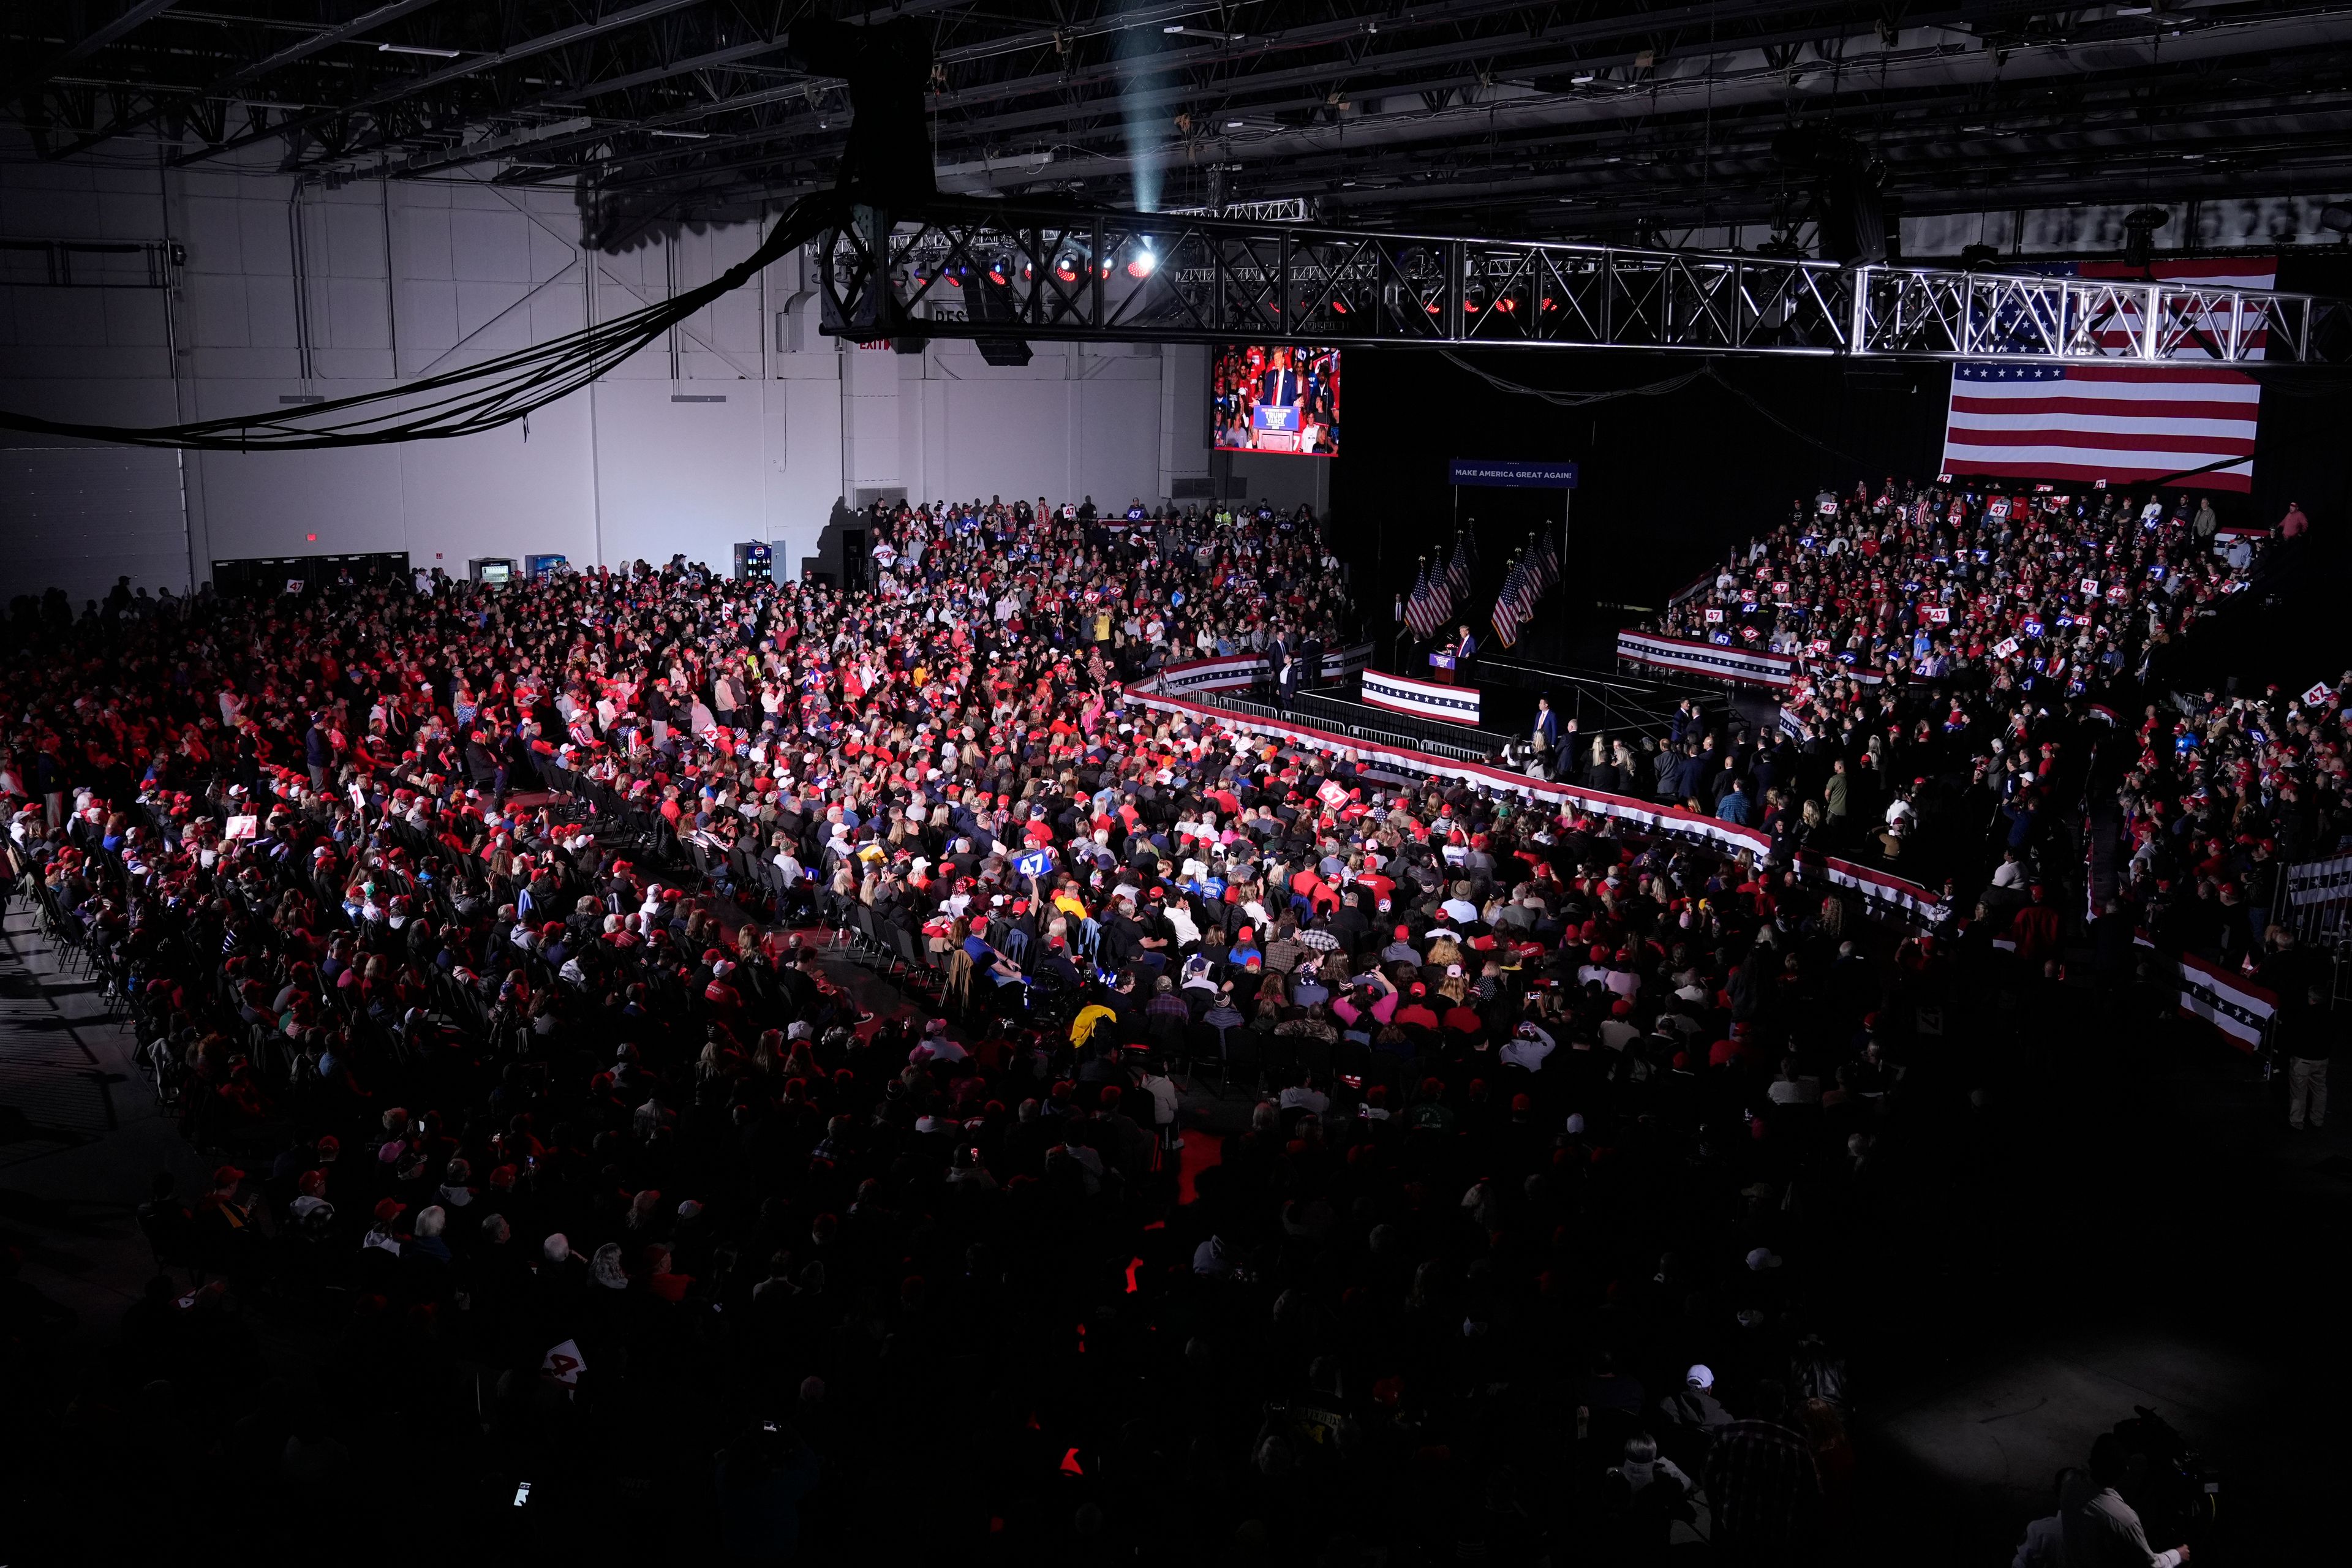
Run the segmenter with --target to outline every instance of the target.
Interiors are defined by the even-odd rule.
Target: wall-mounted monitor
[[[1286,344],[1220,346],[1211,362],[1212,442],[1217,450],[1326,457],[1339,456],[1340,435],[1340,351],[1337,348]]]

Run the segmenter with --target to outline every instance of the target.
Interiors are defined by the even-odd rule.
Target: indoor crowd
[[[2222,599],[2254,586],[2263,545],[2215,521],[2210,503],[2188,491],[2147,497],[1987,494],[1888,480],[1876,498],[1823,494],[1692,592],[1653,628],[1664,634],[1795,654],[1799,668],[1775,736],[1758,738],[1754,757],[1726,757],[1727,742],[1691,711],[1662,740],[1576,742],[1568,781],[1662,799],[1768,832],[1782,854],[1823,849],[1937,889],[1959,917],[1950,934],[2014,943],[2034,962],[2053,961],[2088,909],[2102,966],[2129,970],[2137,931],[2165,954],[2191,950],[2279,985],[2286,1006],[2300,1005],[2306,981],[2290,929],[2273,929],[2280,863],[2332,852],[2352,826],[2342,788],[2342,707],[2352,680],[2287,693],[2156,692],[2148,665]]]
[[[291,1543],[372,1507],[549,1547],[719,1551],[744,1562],[936,1554],[1011,1561],[1649,1562],[1699,1538],[1720,1563],[1834,1563],[1859,1554],[1846,1344],[1915,1122],[1968,1100],[1942,1022],[1981,968],[2033,962],[1950,928],[1907,937],[1795,874],[1787,834],[1761,858],[1122,704],[1122,680],[1169,658],[1340,636],[1349,613],[1312,517],[1118,518],[1024,504],[903,509],[880,521],[879,591],[720,581],[694,566],[551,576],[492,590],[441,577],[322,584],[299,595],[138,604],[126,588],[79,621],[20,601],[0,767],[18,885],[120,995],[156,1081],[213,1173],[193,1191],[162,1178],[140,1216],[160,1267],[94,1368],[40,1353],[58,1326],[13,1296],[9,1378],[64,1489],[127,1464],[154,1503],[160,1539],[230,1526]],[[2341,804],[2335,725],[2221,706],[2147,732],[2130,785],[2134,889],[2234,875],[2251,813],[2326,815]],[[1763,800],[1793,790],[1834,723],[1891,779],[1931,765],[1874,687],[1795,738],[1676,736]],[[1996,812],[2031,820],[2051,754],[2032,713],[1988,731]],[[2062,838],[2046,818],[1982,882],[2004,898]],[[1847,802],[1903,833],[1909,781]]]

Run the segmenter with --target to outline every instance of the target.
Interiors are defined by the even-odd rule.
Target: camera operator
[[[2150,1547],[2138,1513],[2117,1490],[2127,1476],[2130,1458],[2123,1439],[2111,1431],[2097,1437],[2090,1454],[2089,1475],[2063,1503],[2064,1562],[2072,1568],[2175,1568],[2189,1560],[2189,1548],[2184,1544],[2159,1552]]]

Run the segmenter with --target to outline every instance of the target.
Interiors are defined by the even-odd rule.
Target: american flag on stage
[[[2220,365],[2084,363],[2062,365],[2009,363],[1996,359],[1964,362],[1954,370],[1942,468],[1948,472],[2053,480],[2146,481],[2200,468],[2208,470],[2176,481],[2185,487],[2250,492],[2261,389],[2251,374]],[[2202,321],[2226,322],[2231,289],[2273,288],[2277,275],[2274,259],[2161,263],[2151,269],[2157,281],[2214,290],[2212,300],[2198,301]],[[2120,352],[2143,331],[2144,316],[2137,295],[2124,288],[2115,295],[2110,318],[2095,329],[2100,344]],[[2145,276],[2117,264],[2084,264],[2053,269],[2088,280],[2139,281]],[[2219,357],[2192,347],[2186,357]]]
[[[1475,563],[1475,542],[1469,530],[1458,531],[1454,552],[1444,573],[1445,609],[1441,615],[1451,615],[1455,605],[1466,605],[1470,599]]]
[[[1437,602],[1425,556],[1416,583],[1406,601],[1404,614],[1405,621],[1416,637],[1426,639],[1433,636],[1444,616],[1444,609]]]
[[[1491,619],[1498,641],[1506,648],[1515,646],[1520,626],[1528,619],[1531,576],[1527,558],[1523,556],[1514,560],[1496,601]]]
[[[1529,608],[1561,580],[1560,562],[1554,536],[1547,524],[1529,556],[1530,582],[1527,601]]]
[[[1441,626],[1452,613],[1456,599],[1446,566],[1442,557],[1438,568],[1430,574],[1428,581],[1429,616],[1433,626]]]

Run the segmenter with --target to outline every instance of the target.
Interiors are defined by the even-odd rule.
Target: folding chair
[[[1224,1033],[1208,1023],[1196,1021],[1187,1030],[1184,1054],[1188,1069],[1195,1081],[1199,1077],[1204,1061],[1213,1065],[1218,1074],[1217,1097],[1222,1099],[1229,1074],[1225,1053]]]

